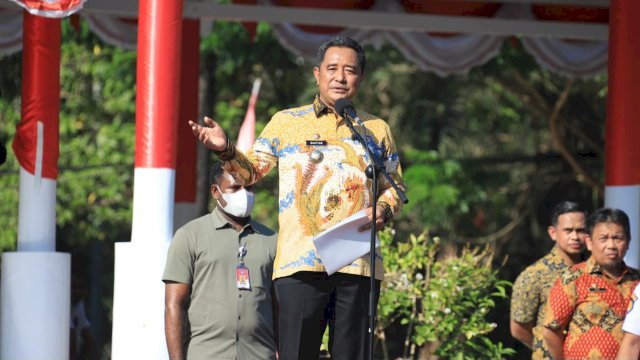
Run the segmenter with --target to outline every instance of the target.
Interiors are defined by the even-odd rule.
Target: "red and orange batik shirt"
[[[616,278],[609,278],[592,257],[585,262],[575,265],[561,275],[550,290],[547,308],[545,312],[544,326],[554,330],[562,329],[567,331],[563,349],[564,359],[615,359],[623,335],[622,326],[628,306],[629,300],[634,288],[640,281],[640,271],[626,266],[621,275]]]
[[[274,261],[273,278],[285,277],[300,271],[324,272],[325,269],[312,241],[314,236],[359,211],[377,204],[382,206],[389,215],[398,213],[401,203],[396,192],[387,180],[379,176],[379,197],[373,199],[369,181],[364,171],[370,162],[369,156],[360,143],[352,139],[352,135],[344,120],[316,97],[313,104],[281,111],[275,114],[255,142],[251,150],[245,155],[230,144],[226,150],[218,153],[218,157],[225,162],[225,168],[249,184],[257,182],[277,166],[279,173],[279,223],[277,253]],[[365,122],[366,130],[356,125],[356,130],[362,134],[373,150],[382,160],[391,177],[403,188],[398,152],[389,127],[382,119],[358,110],[359,117]],[[369,256],[365,255],[337,272],[366,276],[370,276]],[[383,279],[382,261],[378,255],[376,263],[376,279]]]

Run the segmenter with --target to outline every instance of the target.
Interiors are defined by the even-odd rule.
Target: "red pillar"
[[[168,168],[175,169],[177,121],[180,80],[180,68],[182,13],[182,0],[141,0],[139,4],[137,80],[136,121],[136,140],[135,163],[136,168]]]
[[[638,94],[640,94],[640,37],[640,23],[637,19],[637,14],[640,14],[640,1],[612,0],[610,4],[609,41],[609,87],[605,144],[606,189],[605,194],[605,202],[606,206],[622,209],[629,215],[631,222],[631,245],[625,259],[628,265],[637,268],[640,264],[640,233],[639,229],[640,215],[640,142],[636,139],[640,133],[640,115],[638,111]]]
[[[34,175],[38,166],[42,166],[41,172],[44,177],[55,180],[57,176],[57,164],[59,153],[59,105],[60,83],[60,54],[61,34],[60,19],[53,19],[36,16],[24,11],[23,25],[22,82],[22,105],[21,118],[13,144],[13,148],[22,167]],[[46,128],[44,147],[48,150],[43,154],[43,163],[36,165],[36,159],[37,121],[42,122]]]
[[[174,219],[174,229],[178,228],[197,216],[196,202],[197,184],[197,141],[188,125],[188,120],[197,121],[199,114],[199,73],[200,41],[200,21],[196,19],[184,19],[183,24],[182,36],[181,79],[178,124],[177,133],[178,137],[176,172],[176,181]]]

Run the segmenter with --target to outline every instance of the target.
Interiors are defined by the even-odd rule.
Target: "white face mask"
[[[255,195],[253,192],[250,192],[243,188],[233,193],[223,193],[220,188],[216,186],[220,192],[227,205],[223,207],[218,201],[218,204],[224,211],[230,215],[241,218],[248,217],[250,214],[254,205]]]

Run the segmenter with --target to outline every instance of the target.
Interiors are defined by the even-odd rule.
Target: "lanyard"
[[[238,250],[238,255],[239,263],[236,267],[235,271],[236,277],[236,285],[238,289],[243,290],[250,290],[251,288],[249,274],[249,270],[244,264],[244,258],[247,253],[246,242],[241,244]]]
[[[244,263],[244,257],[246,256],[247,252],[246,242],[242,244],[241,244],[239,248],[238,249],[238,254],[237,256],[239,260],[239,264],[243,265]]]

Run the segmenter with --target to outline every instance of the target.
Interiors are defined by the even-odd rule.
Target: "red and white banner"
[[[255,79],[253,85],[251,94],[246,114],[238,134],[236,147],[240,150],[246,153],[252,146],[255,140],[255,127],[256,121],[255,108],[259,92],[260,91],[261,79]]]
[[[55,180],[58,172],[57,165],[59,154],[59,130],[60,54],[61,32],[59,19],[51,19],[35,16],[25,13],[24,20],[24,38],[22,84],[22,116],[12,145],[16,156],[22,168],[32,174]]]
[[[83,5],[86,0],[9,0],[18,4],[30,13],[34,15],[53,18],[59,18],[66,17],[82,9]]]

